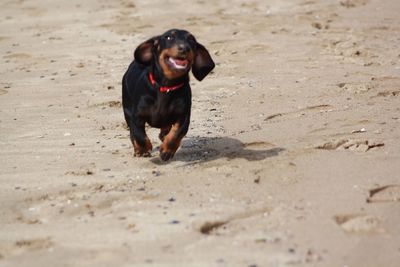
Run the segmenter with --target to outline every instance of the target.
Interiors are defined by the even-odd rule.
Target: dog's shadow
[[[275,147],[273,144],[263,141],[244,143],[236,139],[229,137],[190,137],[183,139],[181,147],[176,154],[173,161],[179,161],[189,163],[200,163],[212,161],[221,158],[225,158],[229,161],[230,160],[240,158],[250,161],[257,161],[276,156],[285,149],[279,147]],[[157,157],[154,157],[151,161],[156,164],[162,164],[161,160]]]

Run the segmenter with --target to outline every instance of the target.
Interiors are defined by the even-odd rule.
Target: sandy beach
[[[397,267],[400,263],[400,0],[296,0],[170,1],[118,0],[57,1],[43,0],[5,0],[0,3],[0,267],[89,266],[127,266],[272,267],[286,266]],[[173,160],[165,163],[158,158],[158,130],[149,128],[148,132],[154,147],[151,158],[135,158],[121,107],[121,78],[133,57],[133,51],[142,42],[171,28],[181,28],[190,31],[210,52],[216,64],[214,71],[201,82],[191,79],[193,102],[190,130]]]

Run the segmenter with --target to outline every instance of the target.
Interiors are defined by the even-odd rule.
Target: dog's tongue
[[[174,59],[174,60],[177,65],[181,65],[182,66],[187,65],[187,60],[183,59],[185,60],[178,59]]]
[[[182,66],[186,66],[188,62],[186,59],[180,60],[182,59],[171,58],[172,61],[177,65]]]

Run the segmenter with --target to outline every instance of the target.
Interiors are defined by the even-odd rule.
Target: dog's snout
[[[190,47],[186,44],[185,43],[181,43],[179,44],[178,45],[178,51],[181,53],[186,53],[190,51]]]

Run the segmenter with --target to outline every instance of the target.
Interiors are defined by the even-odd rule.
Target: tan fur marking
[[[165,49],[160,53],[159,60],[159,62],[165,77],[170,80],[176,79],[182,76],[187,74],[187,71],[177,71],[173,69],[171,69],[169,65],[165,62],[168,57],[178,57],[179,53],[176,45],[171,48]],[[189,66],[191,66],[193,61],[194,56],[192,52],[189,52],[186,58],[189,62]]]
[[[180,124],[179,123],[175,123],[171,128],[168,134],[166,135],[162,144],[160,147],[160,152],[163,153],[171,153],[173,156],[179,147],[183,136],[177,136],[178,129],[180,128]],[[173,147],[169,146],[171,145],[172,142],[174,145]]]
[[[151,149],[152,151],[152,146],[151,142],[148,137],[146,137],[145,142],[145,147],[141,147],[136,141],[133,141],[134,151],[135,156],[142,156],[146,154],[150,153]]]

